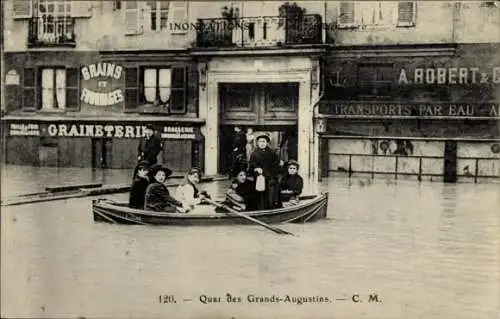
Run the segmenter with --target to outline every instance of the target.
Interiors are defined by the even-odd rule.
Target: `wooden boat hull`
[[[92,208],[94,221],[116,224],[143,225],[193,226],[239,225],[255,224],[246,219],[230,213],[226,214],[222,213],[196,214],[195,212],[186,214],[178,213],[164,213],[147,211],[128,208],[125,204],[117,203],[103,199],[98,199],[92,201]],[[302,197],[298,205],[288,207],[279,209],[249,212],[245,214],[268,224],[293,223],[302,223],[315,221],[327,217],[328,193],[323,193],[315,196],[306,196]]]

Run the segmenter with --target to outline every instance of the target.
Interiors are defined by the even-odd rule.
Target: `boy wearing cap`
[[[145,137],[141,138],[138,149],[138,161],[143,160],[148,161],[149,165],[153,165],[157,164],[157,160],[158,154],[162,151],[163,147],[162,143],[161,138],[154,134],[154,128],[152,124],[147,124],[145,133],[146,133]]]
[[[256,137],[257,147],[251,155],[250,157],[249,168],[250,174],[253,174],[256,188],[257,209],[261,210],[277,208],[281,207],[278,179],[278,175],[280,168],[280,160],[278,154],[269,147],[270,139],[269,135],[265,134],[261,134]],[[263,190],[259,184],[259,180],[263,177],[264,179]]]

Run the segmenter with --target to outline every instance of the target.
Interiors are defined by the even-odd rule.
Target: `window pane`
[[[240,84],[226,84],[221,86],[221,92],[224,108],[230,109],[233,108],[243,108],[247,109],[251,107],[251,101],[254,97],[256,87],[255,84],[247,83],[242,83]]]
[[[52,109],[54,104],[54,93],[53,89],[49,88],[43,88],[42,91],[42,108],[45,109]]]
[[[167,101],[169,100],[171,93],[171,88],[169,87],[161,87],[159,90],[160,101],[163,103],[169,102]]]
[[[31,68],[27,68],[29,69],[24,69],[23,84],[26,87],[34,87],[35,85],[35,69]]]
[[[168,29],[167,28],[168,16],[168,11],[162,11],[160,14],[160,30]]]
[[[282,108],[296,109],[296,105],[298,98],[298,84],[282,83],[273,83],[267,85],[266,104],[269,108],[277,107]]]
[[[172,71],[172,87],[175,88],[184,88],[185,84],[185,68],[173,68]]]
[[[184,95],[184,91],[182,90],[173,90],[171,96],[171,101],[170,106],[171,110],[179,112],[184,112],[185,108]]]
[[[172,85],[171,86],[172,74],[171,69],[160,69],[159,72],[159,86],[162,87],[166,87],[170,88]]]
[[[147,87],[156,87],[156,78],[157,70],[155,69],[145,69],[144,72],[144,86]]]
[[[156,12],[151,12],[151,18],[150,20],[151,24],[150,26],[151,30],[157,30],[157,23],[156,19],[157,15]]]
[[[52,88],[54,84],[54,70],[52,69],[43,69],[42,72],[42,88]]]
[[[56,103],[55,107],[59,109],[64,109],[66,106],[66,89],[64,88],[58,88],[56,92]]]
[[[65,88],[66,86],[66,70],[64,69],[57,69],[56,72],[56,88]]]
[[[151,10],[156,10],[157,6],[157,1],[147,1],[147,6],[149,6]]]
[[[156,99],[156,87],[148,88],[146,87],[144,90],[144,94],[146,102],[150,103],[154,103]]]

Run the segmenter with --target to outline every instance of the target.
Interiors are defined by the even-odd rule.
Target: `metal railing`
[[[400,176],[416,176],[419,181],[424,177],[444,177],[444,166],[445,158],[441,156],[392,155],[359,154],[337,153],[328,153],[329,161],[328,172],[342,172],[347,173],[350,179],[354,173],[365,174],[369,174],[373,178],[377,175],[393,175],[395,180]],[[500,159],[493,157],[484,158],[472,157],[457,157],[457,178],[470,178],[474,180],[474,183],[478,183],[478,179],[483,178],[500,178]],[[332,155],[339,159],[344,157],[343,162],[348,165],[336,165],[336,168],[332,168]]]
[[[73,46],[76,44],[75,39],[75,33],[74,29],[75,23],[75,19],[70,17],[56,17],[48,15],[50,16],[36,17],[29,20],[28,43],[28,47],[62,46]]]
[[[322,44],[322,22],[321,15],[314,15],[304,15],[299,17],[289,18],[274,16],[231,18],[198,19],[197,28],[197,39],[196,43],[197,47],[257,47],[308,44]]]

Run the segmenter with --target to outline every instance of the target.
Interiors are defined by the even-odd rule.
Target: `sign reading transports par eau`
[[[463,103],[451,104],[438,103],[434,104],[430,103],[416,103],[412,104],[396,103],[348,103],[333,101],[323,101],[320,105],[320,113],[342,117],[364,117],[368,116],[383,117],[431,117],[440,118],[444,117],[453,118],[471,118],[475,117],[488,118],[500,118],[500,105],[497,103],[471,104]]]
[[[93,138],[97,137],[110,138],[139,138],[145,136],[146,126],[140,125],[126,125],[96,124],[72,124],[34,123],[11,123],[9,127],[9,136],[39,136],[62,137],[89,137]],[[185,126],[164,126],[159,134],[164,139],[196,139],[196,132],[195,127]]]

